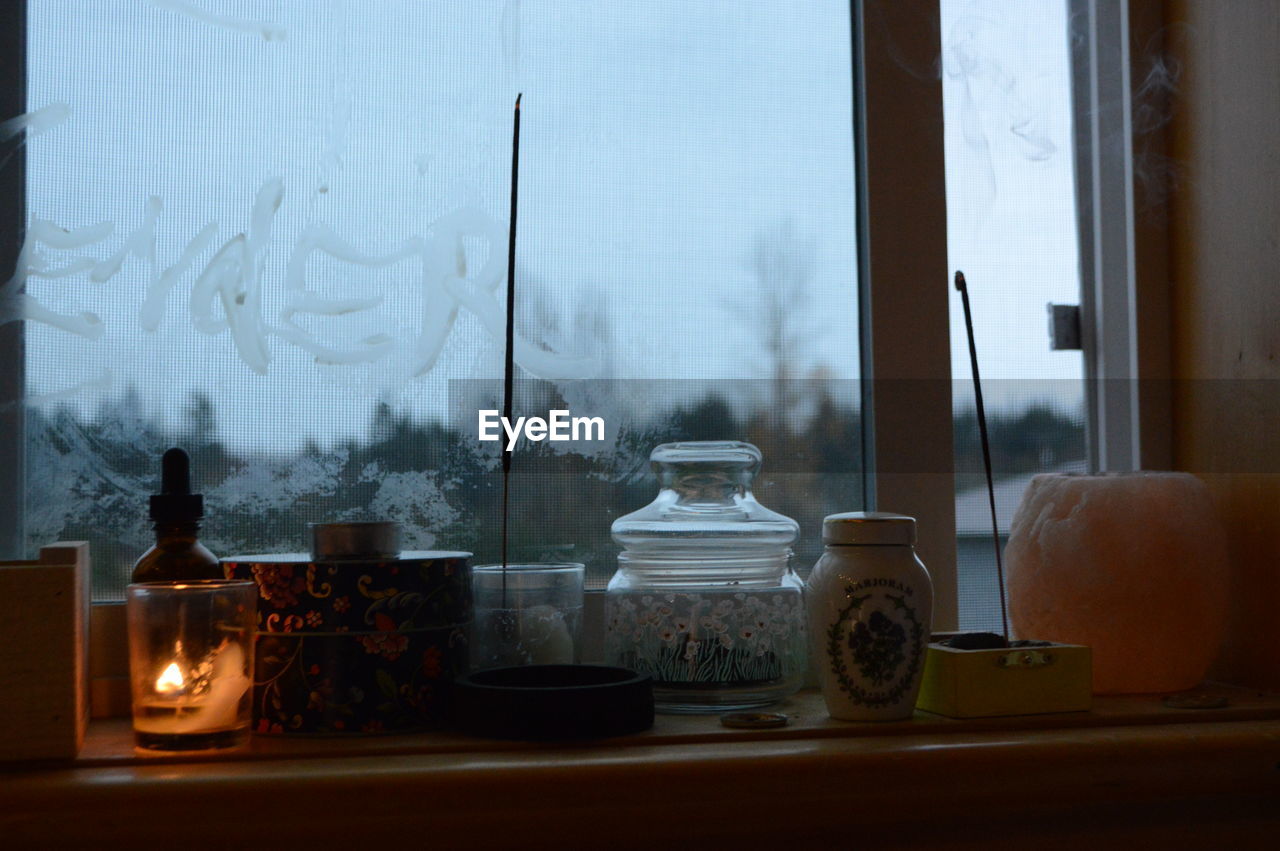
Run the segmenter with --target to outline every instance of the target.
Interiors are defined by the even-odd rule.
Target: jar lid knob
[[[844,545],[914,545],[916,538],[916,523],[913,517],[899,514],[879,512],[847,512],[826,516],[823,525],[823,540],[825,544]]]

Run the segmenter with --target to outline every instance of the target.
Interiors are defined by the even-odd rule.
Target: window
[[[1087,468],[1084,360],[1081,349],[1052,351],[1047,332],[1046,303],[1079,305],[1081,287],[1074,146],[1072,24],[1067,0],[1010,3],[941,0],[943,90],[947,159],[948,241],[950,266],[964,270],[969,283],[991,443],[997,510],[1002,541],[1031,476],[1041,472]],[[1000,630],[1000,606],[992,546],[991,517],[974,406],[970,360],[958,293],[951,309],[951,362],[955,383],[957,563],[961,628]]]
[[[97,597],[118,598],[131,563],[152,538],[144,510],[163,447],[188,447],[209,509],[204,538],[217,554],[302,549],[306,522],[372,516],[402,521],[408,548],[469,549],[482,561],[497,557],[497,447],[476,441],[476,411],[498,397],[512,98],[523,90],[517,358],[524,370],[517,413],[544,415],[552,406],[606,419],[605,443],[527,444],[515,460],[513,555],[583,560],[598,582],[613,572],[612,519],[652,499],[647,452],[665,439],[738,437],[760,444],[766,458],[759,498],[802,522],[801,566],[816,560],[822,515],[863,506],[851,13],[847,3],[559,3],[325,4],[223,0],[29,1],[26,14],[26,110],[6,127],[25,131],[26,238],[9,291],[26,293],[0,322],[24,316],[26,547],[58,538],[93,541]]]
[[[986,5],[943,0],[942,10],[884,2],[635,4],[407,3],[377,6],[224,0],[103,0],[87,10],[69,0],[10,3],[1,180],[18,181],[1,211],[12,274],[0,294],[0,546],[15,551],[61,536],[93,539],[99,598],[118,597],[130,563],[151,537],[143,510],[161,448],[176,442],[191,448],[210,509],[205,537],[219,554],[301,548],[305,522],[376,514],[405,522],[409,547],[471,548],[481,561],[496,557],[497,454],[473,439],[476,406],[496,398],[511,95],[524,91],[519,273],[523,413],[560,404],[610,421],[605,445],[527,445],[517,464],[514,555],[583,559],[599,583],[614,569],[608,523],[652,498],[646,453],[663,439],[737,436],[758,442],[767,455],[761,501],[802,521],[801,568],[814,562],[823,514],[873,505],[920,518],[922,556],[936,579],[940,629],[957,625],[952,414],[966,424],[967,363],[948,356],[962,338],[950,333],[941,96],[1000,81],[955,67],[990,34],[1015,34],[1029,97],[1058,153],[1074,146],[1061,133],[1089,108],[1078,80],[1063,112],[1065,19],[1089,21],[1088,44],[1122,45],[1123,7],[1108,0]],[[1086,344],[1086,355],[1041,352],[1070,366],[1053,385],[1013,397],[1048,405],[1056,455],[1031,441],[1036,466],[1075,461],[1081,439],[1079,375],[1106,375]],[[1043,299],[1070,301],[1069,249],[1063,242],[1010,327],[1039,338]],[[976,288],[1000,287],[1014,264],[952,244],[951,266],[965,265]],[[1051,228],[1067,228],[1061,157],[1011,161],[1054,184]],[[1114,306],[1098,302],[1093,243],[1079,244],[1087,335]],[[1090,436],[1114,421],[1086,384]],[[1075,164],[1079,198],[1096,175]],[[991,613],[971,606],[962,619],[973,626]],[[986,357],[987,378],[1012,381]],[[1021,411],[1003,411],[1019,439]],[[982,347],[1003,330],[980,325]]]
[[[1167,286],[1160,276],[1164,214],[1159,130],[1169,114],[1161,99],[1173,82],[1159,52],[1158,11],[1152,4],[1097,0],[1041,0],[1017,3],[994,0],[941,0],[944,100],[947,122],[949,252],[952,268],[963,268],[969,276],[991,429],[998,515],[1003,538],[1031,475],[1046,471],[1160,469],[1168,468],[1168,395],[1161,382],[1136,379],[1167,374]],[[957,521],[960,625],[970,629],[998,628],[999,618],[988,506],[981,469],[959,299],[952,306],[952,367],[956,377]],[[1045,303],[1080,305],[1080,350],[1049,351]],[[1149,172],[1139,175],[1133,152],[1142,150]],[[1136,22],[1138,54],[1131,56],[1130,17]],[[1148,268],[1139,275],[1138,253]]]

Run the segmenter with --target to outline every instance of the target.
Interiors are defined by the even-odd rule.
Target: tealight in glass
[[[250,731],[253,670],[253,637],[256,618],[257,587],[253,581],[202,580],[185,582],[132,583],[126,590],[135,744],[142,750],[183,751],[231,748],[246,743]]]
[[[584,589],[584,565],[580,563],[527,563],[507,565],[505,571],[502,564],[478,565],[471,571],[474,619],[470,664],[472,671],[498,667],[553,664],[575,664],[579,661]]]

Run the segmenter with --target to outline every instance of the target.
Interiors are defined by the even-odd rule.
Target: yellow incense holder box
[[[922,684],[916,707],[921,710],[953,718],[970,718],[1038,714],[1090,710],[1092,695],[1091,649],[1086,646],[1055,643],[1043,646],[964,650],[943,646],[939,643],[952,634],[934,634],[927,648]]]

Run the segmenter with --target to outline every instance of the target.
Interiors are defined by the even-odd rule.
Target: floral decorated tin
[[[304,554],[248,555],[222,559],[227,578],[254,580],[258,587],[258,613],[255,639],[254,732],[261,734],[333,735],[409,731],[438,726],[448,718],[451,682],[467,670],[466,638],[472,618],[468,553],[418,551],[391,556],[320,559]]]

